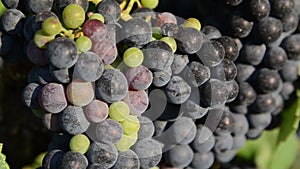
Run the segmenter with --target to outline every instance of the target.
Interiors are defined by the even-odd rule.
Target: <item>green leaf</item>
[[[300,97],[297,97],[296,99],[289,103],[285,105],[285,108],[282,113],[282,122],[280,126],[280,132],[278,138],[278,143],[279,145],[281,141],[282,142],[286,141],[289,137],[295,133],[298,127],[299,122],[300,118]],[[298,94],[299,90],[299,88],[297,91]]]

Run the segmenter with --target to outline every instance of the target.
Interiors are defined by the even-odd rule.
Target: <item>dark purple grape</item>
[[[215,138],[211,130],[205,126],[201,124],[197,126],[197,133],[194,140],[191,145],[191,146],[195,151],[196,152],[204,153],[208,152],[214,147],[215,143]]]
[[[21,32],[23,28],[23,24],[25,17],[25,16],[20,10],[16,9],[7,9],[1,16],[0,23],[1,29],[5,32],[12,35],[15,35]]]
[[[98,20],[94,19],[89,19],[91,20],[87,20],[83,25],[82,28],[84,35],[95,41],[102,39],[105,37],[107,33],[107,29],[105,24]]]
[[[228,60],[234,61],[238,58],[239,54],[239,51],[237,43],[232,38],[228,36],[222,36],[222,37],[217,39],[217,41],[221,43],[223,46],[225,50],[225,58],[230,59]]]
[[[35,32],[33,29],[33,26],[36,15],[33,15],[31,16],[25,20],[23,27],[23,34],[26,40],[29,41],[33,40]]]
[[[249,105],[251,104],[256,100],[257,94],[253,87],[248,83],[246,82],[241,82],[243,83],[239,83],[239,93],[236,99],[236,101],[238,104]]]
[[[69,73],[69,69],[65,68],[66,69],[60,69],[55,67],[51,65],[49,65],[49,70],[52,78],[56,81],[62,83],[69,83],[71,79]]]
[[[287,82],[289,81],[285,82],[284,82],[282,87],[282,91],[281,89],[280,93],[284,100],[288,100],[289,99],[291,94],[295,91],[295,87],[293,83],[291,82]]]
[[[280,76],[277,71],[272,70],[265,68],[261,68],[263,69],[258,70],[257,74],[253,83],[255,83],[255,88],[259,90],[258,91],[263,93],[267,93],[275,91],[280,87],[281,81],[282,81]]]
[[[27,0],[26,3],[27,6],[29,10],[35,13],[39,13],[43,11],[50,11],[52,8],[54,0],[38,0],[40,1],[32,0]]]
[[[86,118],[82,107],[79,107],[70,105],[66,107],[61,114],[61,125],[62,129],[68,133],[73,135],[80,134],[86,131],[88,128],[90,124],[90,123]]]
[[[224,59],[221,63],[214,67],[211,67],[210,70],[211,74],[211,78],[217,79],[223,81],[229,81],[234,80],[237,74],[237,70],[236,66],[233,61],[232,61],[228,59]]]
[[[99,98],[102,99],[107,102],[110,103],[122,100],[127,95],[128,91],[128,85],[127,80],[123,73],[117,70],[113,69],[106,69],[98,81],[96,81],[96,93]]]
[[[294,60],[300,60],[300,46],[298,42],[300,41],[300,34],[294,34],[290,36],[289,36],[283,40],[282,44],[281,45],[286,52],[289,59]]]
[[[258,94],[256,99],[254,103],[251,105],[252,109],[255,113],[265,113],[273,111],[275,107],[275,99],[273,95],[271,94]]]
[[[284,99],[282,95],[278,94],[275,96],[275,104],[276,108],[270,113],[274,116],[275,116],[279,115],[282,111],[285,105]],[[283,85],[284,87],[284,84]]]
[[[125,97],[122,101],[124,101],[128,106],[130,110],[130,114],[135,116],[139,116],[146,111],[147,107],[148,109],[149,101],[148,94],[144,91],[128,91],[127,95]]]
[[[201,47],[203,43],[203,37],[202,33],[197,30],[193,28],[183,28],[179,30],[175,37],[175,38],[177,42],[178,50],[179,50],[184,53],[191,54],[196,53]]]
[[[151,25],[153,24],[150,22],[156,19],[156,14],[154,10],[152,9],[151,9],[144,7],[140,7],[142,8],[138,8],[133,11],[132,14],[133,17],[138,17],[145,20]],[[150,17],[151,19],[148,18]]]
[[[113,169],[138,169],[140,168],[140,164],[139,159],[137,155],[134,151],[130,150],[123,152],[119,152],[117,161],[116,162],[112,168]]]
[[[282,17],[291,12],[294,7],[295,3],[294,0],[270,0],[272,9],[272,13],[276,16]]]
[[[187,145],[183,144],[184,145],[177,145],[165,153],[164,152],[164,157],[167,163],[172,166],[174,167],[181,168],[187,167],[192,161],[193,156],[194,154],[191,148]]]
[[[138,118],[138,119],[140,123],[140,127],[138,133],[138,139],[151,138],[153,135],[155,131],[155,128],[153,122],[147,117],[141,116],[139,117]]]
[[[146,46],[142,51],[144,55],[144,60],[142,64],[150,69],[155,70],[164,70],[169,67],[170,67],[174,59],[174,54],[173,56],[172,50],[168,44],[162,41],[160,41],[156,40],[149,43]]]
[[[121,40],[125,40],[129,41],[126,43],[129,45],[135,46],[139,46],[147,44],[150,42],[152,35],[152,30],[150,26],[146,21],[139,18],[132,18],[123,24],[122,31],[122,35],[124,39]]]
[[[48,44],[46,50],[46,55],[52,65],[58,68],[62,68],[61,69],[65,68],[69,68],[73,66],[76,62],[78,58],[78,50],[75,42],[72,40],[66,37],[59,37],[55,39]]]
[[[171,68],[172,67],[168,68],[165,70],[161,70],[152,72],[153,76],[152,86],[153,85],[157,87],[160,87],[165,86],[170,80],[172,75],[172,71]]]
[[[45,50],[40,48],[36,46],[33,40],[31,40],[28,45],[27,48],[27,56],[28,58],[33,64],[41,66],[47,65],[49,62],[46,57],[45,54]]]
[[[50,83],[46,85],[39,91],[39,95],[38,99],[41,107],[48,112],[53,113],[58,113],[65,109],[67,106],[67,102],[65,94],[63,85],[55,83]]]
[[[255,66],[260,64],[262,61],[264,57],[266,50],[266,45],[264,44],[259,45],[251,44],[245,44],[242,49],[241,52],[241,57],[239,58],[241,61]]]
[[[237,73],[236,80],[241,83],[242,82],[247,81],[253,74],[256,68],[252,65],[247,64],[237,63],[236,65],[237,69]]]
[[[215,135],[216,141],[215,145],[213,149],[216,154],[217,154],[231,150],[233,145],[233,138],[230,133],[226,133],[228,134],[224,134],[216,136]]]
[[[100,1],[96,8],[96,12],[102,14],[105,20],[105,23],[109,23],[118,21],[120,17],[121,13],[121,10],[119,4],[114,0],[102,0],[104,1]]]
[[[264,129],[262,128],[250,128],[247,133],[247,135],[246,133],[247,139],[256,139],[260,137]]]
[[[37,83],[43,85],[45,85],[49,83],[54,82],[54,79],[52,77],[48,67],[46,66],[42,66],[44,67],[36,67],[32,68],[28,75],[27,80],[30,83]]]
[[[40,91],[42,87],[42,86],[38,85],[40,84],[34,83],[29,83],[23,90],[22,94],[22,98],[23,102],[27,107],[33,109],[41,107],[39,106],[38,97]]]
[[[160,29],[160,34],[164,36],[173,37],[178,33],[178,29],[179,29],[177,24],[173,23],[166,23],[162,25]]]
[[[97,123],[97,125],[95,129],[95,134],[97,138],[97,142],[100,142],[108,144],[114,144],[118,142],[122,137],[123,133],[123,129],[120,123],[116,121],[109,119],[107,119],[99,123]]]
[[[104,70],[104,65],[102,61],[97,54],[96,54],[92,52],[84,52],[80,54],[77,62],[76,63],[74,68],[73,77],[77,77],[84,81],[91,82],[93,82],[100,78]]]
[[[214,132],[218,135],[229,134],[233,131],[234,131],[235,122],[233,116],[233,115],[230,111],[224,110],[222,113],[218,123],[217,127]]]
[[[230,22],[231,28],[233,32],[233,35],[240,38],[244,38],[248,36],[252,30],[253,24],[254,24],[253,22],[249,22],[249,21],[245,19],[240,16],[236,15],[235,15],[231,17]]]
[[[91,143],[90,147],[87,153],[87,157],[89,161],[93,164],[100,164],[102,167],[107,168],[111,168],[116,163],[118,156],[118,152],[115,146],[111,144],[107,144],[96,142],[92,142],[94,143]]]
[[[174,54],[174,59],[172,63],[171,68],[173,74],[179,74],[185,67],[189,62],[189,59],[187,55]]]
[[[258,26],[258,30],[260,37],[262,41],[268,44],[272,42],[275,42],[280,36],[282,34],[283,28],[282,24],[280,20],[273,17],[267,17],[267,18],[260,20]]]
[[[238,136],[233,136],[233,145],[232,149],[234,150],[238,150],[244,146],[247,140],[246,136],[245,135],[242,135]]]
[[[232,115],[235,122],[233,133],[236,136],[242,136],[246,134],[248,132],[249,128],[249,124],[247,119],[245,115],[237,114],[233,113]]]
[[[215,153],[215,157],[216,161],[219,161],[221,163],[228,163],[233,160],[237,153],[237,151],[235,150],[228,150],[226,151],[221,152],[219,153]]]
[[[210,79],[207,83],[206,82],[202,88],[203,102],[204,100],[205,105],[212,107],[216,107],[221,106],[225,104],[228,98],[228,92],[226,84],[216,79]]]
[[[194,153],[193,159],[190,165],[193,168],[197,168],[201,166],[201,169],[206,169],[210,168],[213,164],[215,160],[214,155],[214,153],[210,151],[208,152]]]
[[[168,129],[168,143],[169,145],[171,141],[172,144],[187,144],[191,143],[194,139],[196,135],[197,130],[194,122],[191,118],[182,116],[184,117],[179,117]]]
[[[239,85],[235,80],[231,80],[231,81],[226,82],[228,92],[228,96],[227,103],[232,102],[235,100],[239,93]]]
[[[198,87],[207,81],[211,77],[211,73],[210,69],[206,66],[205,66],[199,62],[193,61],[189,63],[184,71],[184,78],[190,85],[194,87]]]
[[[65,153],[61,159],[60,163],[59,168],[64,169],[86,169],[88,165],[88,161],[86,157],[82,154],[78,152],[73,152],[69,151]]]
[[[221,37],[222,37],[222,36],[219,30],[215,27],[210,25],[205,25],[207,26],[204,26],[201,30],[206,36],[208,39],[217,39]]]
[[[17,8],[19,3],[19,0],[2,0],[3,5],[7,8],[9,9],[12,8]]]
[[[97,41],[93,40],[93,44],[91,50],[93,52],[97,54],[101,59],[104,64],[104,65],[108,65],[112,63],[116,60],[118,53],[117,48],[114,42],[110,40],[106,39],[102,39]]]
[[[250,8],[252,16],[256,19],[255,20],[259,21],[269,16],[271,10],[271,6],[269,0],[251,0],[250,3]]]
[[[225,56],[225,50],[223,46],[220,42],[214,40],[212,41],[208,41],[204,42],[201,48],[200,49],[196,54],[197,56],[204,65],[210,67],[216,66],[221,63]]]
[[[272,47],[268,49],[264,58],[264,64],[270,68],[273,69],[278,70],[282,69],[286,62],[288,58],[286,53],[285,50],[280,47]]]
[[[42,164],[42,166],[46,169],[58,168],[59,166],[60,161],[64,155],[64,152],[60,150],[56,149],[57,150],[52,150],[47,152],[47,153],[43,159]]]
[[[250,126],[250,127],[255,128],[265,128],[269,125],[270,125],[272,118],[272,117],[271,113],[266,113],[254,114],[250,113],[252,114],[248,114],[247,116]]]
[[[286,32],[291,31],[295,31],[296,27],[297,29],[299,19],[298,14],[296,11],[291,11],[290,13],[286,14],[281,18],[280,19],[282,23],[283,27],[283,31]]]
[[[137,155],[140,161],[140,164],[141,168],[150,168],[156,166],[160,161],[162,157],[162,149],[160,143],[155,140],[150,138],[145,138],[147,139],[142,139],[137,141],[131,148]]]
[[[299,67],[298,69],[299,64],[298,66],[297,62],[290,60],[288,60],[283,67],[279,72],[280,76],[281,76],[282,80],[287,81],[293,82],[294,81],[298,79],[298,72],[297,74]]]
[[[165,88],[165,92],[167,96],[169,102],[172,103],[176,104],[180,104],[186,101],[189,97],[191,93],[191,87],[179,76],[172,76],[171,80],[170,81]]]
[[[59,114],[47,113],[42,116],[42,123],[44,127],[50,131],[59,132],[61,132],[60,121],[60,116]]]
[[[195,103],[195,102],[189,99],[190,100],[188,100],[184,103],[183,103],[182,107],[183,115],[191,118],[195,120],[198,119],[202,118],[204,116],[208,113],[208,108],[203,108],[203,107],[198,104],[200,103]],[[199,93],[197,92],[194,92],[191,94],[195,93]]]
[[[132,68],[128,68],[128,69],[125,74],[125,76],[128,82],[128,84],[131,89],[138,90],[144,90],[148,88],[151,85],[153,78],[152,72],[146,67],[142,65],[140,65],[140,66]]]

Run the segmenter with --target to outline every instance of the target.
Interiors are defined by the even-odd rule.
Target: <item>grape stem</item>
[[[135,3],[137,4],[138,8],[142,8],[143,7],[140,1],[138,0],[129,0],[129,3],[128,0],[124,0],[120,5],[121,11],[122,9],[121,17],[126,16],[128,16],[132,10]]]

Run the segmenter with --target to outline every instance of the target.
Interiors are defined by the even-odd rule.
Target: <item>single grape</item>
[[[69,83],[70,81],[69,69],[65,68],[66,69],[60,69],[55,67],[51,65],[49,65],[49,69],[51,77],[56,81],[62,83]]]
[[[72,81],[72,82],[68,84],[66,91],[67,98],[69,102],[70,102],[74,105],[79,106],[85,106],[89,104],[94,98],[95,94],[94,93],[94,88],[91,82],[84,82],[76,81]]]
[[[196,152],[199,152],[203,153],[208,152],[214,147],[215,143],[215,138],[211,130],[207,127],[201,124],[197,126],[197,132],[195,138],[192,143],[191,146]]]
[[[177,45],[175,39],[172,37],[164,37],[159,40],[163,41],[168,44],[171,48],[173,53],[175,53],[177,49]]]
[[[268,17],[264,19],[263,19],[259,22],[258,29],[259,34],[262,41],[268,44],[269,43],[276,41],[280,36],[282,34],[283,28],[282,23],[280,20],[273,17]]]
[[[28,108],[32,108],[32,109],[37,108],[41,107],[39,106],[38,97],[40,91],[42,87],[42,86],[38,85],[40,84],[34,83],[30,83],[26,85],[22,92],[22,98],[23,102]]]
[[[104,120],[108,117],[108,113],[109,109],[107,103],[104,102],[99,100],[93,100],[86,106],[84,110],[85,114],[85,115],[90,122],[98,123]]]
[[[118,54],[118,51],[116,45],[113,41],[107,39],[97,40],[96,41],[92,39],[92,43],[93,43],[91,50],[92,51],[94,52],[101,58],[104,65],[108,65],[113,63],[116,59]]]
[[[134,133],[137,133],[139,131],[140,127],[140,123],[139,119],[135,116],[131,115],[129,115],[125,117],[125,120],[120,122],[123,128],[124,133],[128,135],[130,135]]]
[[[88,159],[82,154],[78,152],[73,152],[69,151],[65,153],[61,159],[60,166],[61,169],[83,169],[87,168],[88,164]]]
[[[82,154],[85,154],[87,152],[90,145],[90,143],[89,139],[86,135],[82,134],[76,134],[78,135],[74,135],[71,139],[69,144],[70,146],[70,150],[73,152],[78,152]]]
[[[81,52],[86,52],[90,50],[92,46],[92,41],[90,40],[91,39],[85,36],[82,36],[76,39],[76,44],[78,48]]]
[[[144,56],[142,51],[138,48],[134,47],[130,47],[132,48],[128,48],[124,53],[123,56],[123,60],[125,64],[129,67],[137,67],[142,64],[143,60],[144,60]]]
[[[264,44],[259,45],[251,44],[245,44],[242,49],[241,52],[241,57],[239,58],[241,61],[255,66],[260,64],[262,61],[264,57],[266,50],[266,45]]]
[[[176,38],[178,48],[180,51],[188,54],[192,54],[197,52],[201,47],[203,43],[203,34],[196,29],[188,27],[186,28],[184,28],[180,29],[176,35],[175,40]]]
[[[258,20],[258,21],[263,19],[269,16],[271,10],[271,6],[269,0],[261,0],[259,1],[255,0],[251,0],[250,3],[250,7],[251,13],[256,20]]]
[[[123,152],[127,151],[135,144],[138,139],[138,137],[137,133],[134,133],[130,135],[123,134],[121,138],[115,145],[115,147],[116,147],[118,151]]]
[[[141,2],[142,6],[146,8],[153,9],[157,7],[159,3],[159,0],[141,0]]]
[[[42,165],[43,167],[48,169],[51,168],[58,168],[59,166],[59,162],[62,158],[64,154],[64,152],[60,150],[55,149],[55,150],[48,151],[44,158],[43,159]]]
[[[138,119],[140,123],[140,127],[138,133],[138,139],[151,138],[153,135],[155,131],[155,128],[153,122],[149,118],[144,116],[140,116],[139,118],[138,116]]]
[[[45,54],[45,50],[40,48],[35,45],[34,40],[31,40],[28,45],[27,48],[27,49],[26,53],[28,58],[32,63],[36,65],[43,66],[47,65],[49,62],[46,57]]]
[[[139,90],[141,91],[128,91],[127,95],[125,97],[122,101],[124,101],[128,106],[130,110],[130,114],[135,116],[139,116],[146,111],[147,107],[148,109],[149,101],[148,94],[143,90]]]
[[[50,36],[52,35],[56,35],[60,33],[63,29],[62,25],[58,18],[54,17],[51,17],[47,18],[47,19],[43,21],[42,25],[42,29],[44,33]]]
[[[92,40],[97,40],[101,39],[107,34],[107,30],[106,25],[102,22],[96,19],[89,19],[91,20],[87,20],[83,25],[82,28],[84,35],[88,37]]]
[[[173,74],[179,74],[183,69],[184,71],[185,66],[189,63],[189,59],[187,55],[174,54],[174,59],[171,65],[171,69]]]
[[[170,81],[165,88],[165,92],[167,96],[169,102],[173,103],[174,104],[180,104],[184,102],[190,97],[191,91],[191,87],[179,76],[172,76],[171,80]]]
[[[197,29],[199,32],[201,29],[201,24],[199,20],[195,18],[189,18],[186,20],[185,21],[182,26],[184,27],[182,28],[191,27]]]
[[[125,75],[126,77],[130,88],[136,90],[144,90],[148,88],[151,85],[153,78],[152,72],[145,66],[141,65],[140,66],[132,68],[129,68],[125,73]]]
[[[129,106],[128,106],[126,102],[120,101],[112,103],[109,107],[109,117],[112,119],[120,122],[125,120],[129,114],[130,112]]]
[[[119,152],[117,161],[113,167],[111,168],[114,169],[121,169],[119,168],[126,169],[138,169],[140,168],[140,164],[139,159],[135,152],[131,150],[126,150],[128,151],[120,152]]]
[[[101,0],[96,7],[96,12],[102,15],[103,15],[104,18],[106,23],[110,23],[118,21],[120,17],[121,13],[120,5],[114,0]]]
[[[210,69],[211,78],[217,79],[223,81],[229,81],[234,80],[237,74],[237,70],[236,66],[233,61],[229,60],[230,59],[225,58],[221,63],[216,66],[215,66],[211,68]]]
[[[103,16],[104,15],[102,15],[98,13],[93,13],[93,14],[89,16],[89,20],[95,19],[101,21],[103,24],[105,20]]]
[[[78,28],[80,26],[84,23],[85,19],[85,12],[83,8],[80,5],[76,4],[69,4],[71,5],[66,6],[63,11],[62,16],[63,21],[66,26],[72,29]]]
[[[99,164],[104,168],[110,168],[116,163],[118,155],[118,152],[114,145],[101,143],[97,142],[93,142],[90,147],[87,153],[87,157],[89,161],[93,164]]]
[[[96,136],[99,142],[110,144],[114,144],[116,143],[122,138],[123,132],[124,131],[120,123],[111,119],[107,119],[101,122],[96,124]]]
[[[182,145],[177,145],[165,153],[164,154],[165,159],[167,162],[169,164],[174,167],[183,168],[187,166],[192,162],[193,156],[194,154],[192,150],[189,146],[189,145],[184,144]]]
[[[27,0],[26,3],[27,6],[29,10],[35,13],[39,13],[43,11],[50,11],[52,8],[54,0],[43,0],[39,1],[33,0]]]
[[[193,159],[190,165],[192,167],[196,169],[209,169],[213,164],[215,160],[214,155],[214,153],[210,151],[208,152],[194,153]]]

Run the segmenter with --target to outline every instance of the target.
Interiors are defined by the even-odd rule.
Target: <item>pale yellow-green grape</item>
[[[0,17],[7,9],[3,4],[1,0],[0,1]]]
[[[79,5],[77,4],[70,4],[63,10],[62,17],[64,24],[69,28],[75,29],[82,25],[84,23],[85,19],[85,12],[83,8]]]
[[[123,60],[125,64],[129,67],[137,67],[141,65],[144,59],[144,57],[143,53],[140,49],[135,47],[130,47],[132,48],[128,48],[124,53],[123,56]]]
[[[70,140],[69,147],[70,145],[70,150],[74,152],[78,152],[84,154],[88,151],[90,145],[90,141],[88,137],[86,135],[82,134],[76,134],[78,135],[74,135]]]
[[[96,13],[92,14],[89,18],[91,21],[91,19],[95,19],[101,21],[103,24],[105,20],[105,18],[103,17],[104,16],[98,13]]]
[[[76,44],[79,50],[79,51],[84,52],[86,52],[90,50],[92,46],[92,41],[90,40],[91,39],[85,36],[80,36],[80,37],[76,39]]]
[[[130,112],[130,110],[127,104],[128,103],[126,103],[122,101],[117,101],[119,102],[115,102],[110,105],[109,110],[109,115],[111,119],[115,120],[121,122],[119,121],[124,121],[126,119]]]
[[[119,152],[120,151],[123,152],[129,150],[131,146],[132,146],[136,143],[138,135],[136,134],[138,133],[134,133],[130,135],[123,134],[121,139],[115,144],[115,146]]]
[[[194,28],[200,31],[201,29],[201,24],[199,20],[195,18],[189,18],[184,22],[183,26],[184,28],[189,27]]]
[[[52,35],[56,35],[60,33],[64,29],[61,23],[58,18],[52,17],[51,17],[47,18],[47,19],[43,21],[42,25],[42,29],[45,34],[50,36]]]
[[[128,135],[130,135],[138,132],[140,127],[140,123],[137,117],[132,115],[128,115],[124,121],[120,122],[123,128],[124,133]]]
[[[173,53],[175,53],[177,49],[177,44],[174,38],[172,37],[164,37],[159,40],[166,42],[171,48]]]
[[[159,2],[159,0],[141,0],[141,4],[144,5],[142,6],[150,9],[153,9],[157,7]]]

